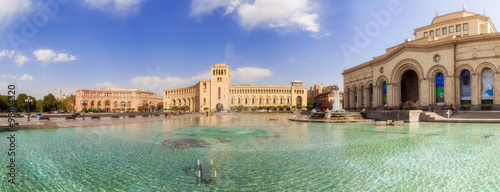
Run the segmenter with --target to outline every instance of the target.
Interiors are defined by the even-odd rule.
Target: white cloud
[[[127,16],[131,14],[134,14],[138,12],[141,5],[141,3],[145,0],[85,0],[85,4],[86,2],[92,8],[100,10],[104,12],[110,12],[118,16]]]
[[[216,10],[220,16],[225,16],[234,12],[238,15],[240,25],[250,30],[256,27],[283,28],[298,27],[305,31],[318,32],[320,28],[320,24],[316,21],[318,18],[318,13],[312,13],[314,7],[310,1],[311,0],[208,0],[193,0],[191,6],[191,15],[196,16],[210,13]],[[221,11],[221,9],[225,9],[225,11]]]
[[[22,14],[30,11],[32,3],[31,0],[0,0],[0,29],[8,25],[17,17]]]
[[[316,39],[321,39],[319,38],[330,36],[330,33],[326,33],[322,34],[312,34],[308,36],[315,38]]]
[[[109,82],[105,82],[101,83],[95,83],[95,87],[100,88],[111,88],[115,87],[113,83]]]
[[[75,56],[64,53],[56,53],[52,50],[47,49],[45,50],[39,49],[41,50],[34,51],[33,53],[37,58],[38,61],[47,62],[65,62],[74,61],[78,59]]]
[[[4,50],[0,50],[0,60],[5,57],[5,58],[14,59],[13,61],[19,65],[20,66],[24,64],[25,62],[29,61],[29,58],[28,58],[21,53],[22,52],[12,50],[8,50],[2,49]]]
[[[254,83],[253,82],[272,75],[272,73],[269,69],[250,67],[245,67],[241,68],[237,68],[234,72],[233,70],[231,76],[233,78],[236,83],[234,84],[239,84],[243,83],[245,84],[250,83]]]
[[[138,88],[143,90],[147,90],[154,91],[158,93],[162,93],[164,89],[176,88],[188,86],[193,85],[200,80],[206,79],[210,79],[210,72],[208,72],[189,78],[172,77],[144,76],[140,77],[136,77],[131,80],[131,83],[134,88]]]
[[[16,59],[15,62],[18,63],[19,66],[23,65],[25,62],[29,61],[29,60],[26,56],[22,55],[16,55]]]
[[[22,76],[21,76],[19,80],[33,80],[33,77],[27,74],[26,74]]]
[[[131,82],[132,86],[139,89],[153,91],[157,93],[162,93],[163,89],[178,88],[193,85],[204,79],[210,79],[210,71],[208,71],[199,75],[188,78],[172,77],[144,76],[132,78]],[[238,68],[231,73],[232,80],[238,84],[245,83],[252,83],[265,77],[271,76],[272,72],[268,69],[249,67],[245,67],[241,68]]]
[[[15,75],[7,74],[2,74],[4,75],[0,75],[1,78],[18,79],[17,78]]]

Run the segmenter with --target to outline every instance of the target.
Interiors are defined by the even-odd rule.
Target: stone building
[[[76,111],[80,111],[85,107],[79,102],[82,100],[87,100],[86,108],[97,108],[105,110],[107,112],[114,110],[112,109],[133,108],[137,111],[139,107],[152,102],[155,106],[163,101],[158,95],[152,92],[144,91],[137,89],[127,89],[107,88],[102,89],[80,89],[76,91]],[[126,106],[125,107],[121,104],[122,100],[126,102]]]
[[[357,110],[367,107],[380,109],[419,108],[443,108],[443,106],[452,104],[463,110],[483,110],[500,109],[500,90],[494,87],[500,87],[500,36],[489,17],[465,11],[461,11],[453,13],[435,17],[430,25],[415,29],[415,40],[406,39],[404,43],[387,49],[385,54],[367,62],[346,70],[342,73],[344,77],[344,109],[357,109]]]
[[[339,89],[340,88],[336,85],[331,86],[323,87],[322,87],[321,91],[317,91],[320,93],[314,95],[316,96],[312,97],[315,103],[316,103],[322,108],[324,107],[331,110],[333,105],[334,97],[334,91],[338,91]],[[339,99],[342,104],[343,102],[343,94],[341,90],[339,93]],[[313,87],[315,86],[311,86],[311,88]]]
[[[197,84],[186,87],[171,89],[165,89],[163,100],[165,108],[170,108],[174,106],[188,106],[191,111],[203,111],[205,107],[212,111],[218,111],[228,109],[233,106],[242,105],[246,107],[261,106],[274,106],[285,105],[294,106],[298,105],[304,107],[307,105],[307,89],[301,81],[293,81],[290,86],[259,86],[248,84],[236,86],[231,84],[231,70],[229,66],[225,64],[217,64],[211,67],[211,78],[206,80],[200,80]]]

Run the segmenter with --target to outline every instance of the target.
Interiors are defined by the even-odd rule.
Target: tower
[[[229,88],[231,85],[231,71],[230,67],[225,64],[217,64],[211,67],[211,72],[210,87],[211,85],[210,106],[211,110],[219,111],[224,109],[228,109],[229,105]]]

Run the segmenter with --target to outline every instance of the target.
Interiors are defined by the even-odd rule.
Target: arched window
[[[357,106],[357,97],[358,97],[357,93],[357,89],[355,86],[354,91],[354,108],[358,107]]]
[[[365,104],[365,90],[364,86],[361,86],[361,91],[362,95],[361,93],[362,99],[362,105],[364,108]]]
[[[234,104],[234,98],[231,98],[231,104]]]
[[[240,98],[238,98],[238,104],[242,103],[241,102]]]
[[[382,84],[382,90],[383,106],[386,107],[387,105],[387,98],[388,100],[387,95],[387,83],[384,81]]]
[[[481,99],[482,109],[485,110],[490,110],[492,109],[493,101],[494,85],[493,80],[493,73],[491,69],[487,68],[482,71],[481,78],[482,83],[481,92]]]
[[[255,104],[255,98],[252,98],[252,104]]]
[[[245,100],[245,104],[248,104],[247,99],[246,97]]]
[[[219,87],[218,90],[218,99],[221,99],[221,87]]]
[[[470,73],[468,70],[464,70],[461,74],[460,79],[460,92],[461,100],[466,101],[470,101],[471,99],[471,92]]]
[[[436,76],[436,104],[439,105],[443,105],[444,103],[444,77],[442,73],[438,73]]]

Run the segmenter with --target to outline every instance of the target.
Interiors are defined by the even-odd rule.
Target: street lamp
[[[124,116],[123,118],[124,120],[126,115],[125,111],[125,107],[127,103],[124,101],[122,101],[121,104],[123,107]]]
[[[85,107],[83,108],[86,108],[87,101],[83,99],[79,102]],[[83,115],[82,116],[83,120],[85,120],[84,116],[85,114],[85,110],[83,110]]]
[[[153,117],[153,107],[155,106],[151,101],[149,105],[151,109],[151,117]]]
[[[25,101],[28,105],[28,109],[27,107],[28,111],[28,121],[30,121],[30,109],[29,108],[30,104],[33,100],[29,97],[26,99],[25,100]]]

